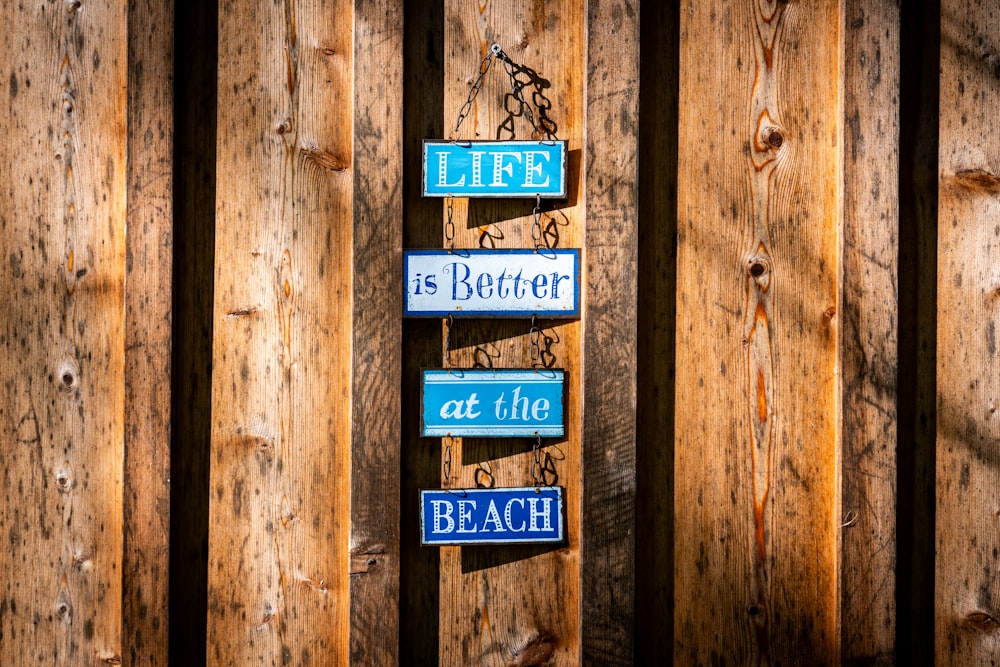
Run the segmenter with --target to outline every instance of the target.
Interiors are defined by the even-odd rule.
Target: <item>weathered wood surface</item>
[[[583,359],[583,429],[581,451],[582,524],[580,566],[581,588],[581,658],[585,664],[626,665],[633,663],[635,581],[634,564],[635,553],[637,312],[638,213],[639,3],[625,0],[587,2],[585,110],[586,137],[583,190],[586,203],[586,263]]]
[[[1000,101],[1000,10],[990,1],[957,0],[941,2],[941,44],[938,242],[937,449],[936,665],[987,664],[995,659],[997,635],[1000,630],[1000,579],[997,575],[997,554],[1000,549],[997,491],[1000,486],[1000,413],[1000,379],[997,374],[997,320],[1000,307],[1000,221],[1000,131],[996,122]]]
[[[173,2],[146,2],[130,4],[128,16],[128,206],[126,251],[125,336],[125,466],[123,592],[123,661],[131,665],[166,665],[169,658],[169,578],[171,369],[173,226]]]
[[[639,168],[637,351],[636,370],[637,402],[636,446],[636,532],[635,559],[636,581],[636,606],[635,625],[636,664],[670,664],[673,651],[673,527],[675,363],[677,190],[677,132],[663,129],[677,127],[678,99],[678,46],[679,2],[643,2],[641,6],[638,160]]]
[[[686,2],[681,7],[678,221],[677,374],[675,485],[675,660],[680,664],[740,663],[793,664],[807,655],[818,664],[837,663],[837,532],[833,500],[837,495],[836,393],[838,102],[838,6],[834,3]]]
[[[421,547],[419,543],[419,489],[440,487],[442,452],[439,439],[428,440],[419,436],[421,368],[440,367],[442,358],[441,320],[406,318],[403,322],[403,367],[401,412],[402,434],[400,471],[402,491],[401,507],[400,644],[405,660],[411,664],[435,664],[439,659],[439,608],[440,602],[439,549]],[[444,2],[420,3],[404,2],[404,118],[404,182],[403,243],[405,248],[441,247],[442,200],[421,196],[422,159],[419,147],[424,138],[446,136],[445,121],[443,112]]]
[[[113,665],[121,659],[122,587],[122,548],[126,171],[126,12],[122,3],[96,3],[82,11],[80,3],[0,4],[2,86],[4,139],[0,144],[0,282],[8,292],[0,302],[0,467],[2,471],[0,529],[5,546],[0,552],[0,639],[4,665]]]
[[[839,320],[841,324],[839,369],[841,405],[840,414],[840,574],[841,660],[846,664],[896,664],[896,491],[898,273],[899,223],[898,205],[899,87],[899,6],[894,2],[864,2],[850,0],[843,5],[842,41],[843,57],[843,175]]]
[[[342,0],[275,3],[224,2],[219,8],[219,63],[216,270],[214,327],[207,659],[210,664],[345,664],[348,641],[348,540],[351,425],[351,303],[353,158],[352,105],[352,3]]]
[[[579,596],[579,512],[580,410],[580,323],[541,321],[538,362],[567,370],[566,438],[543,440],[542,461],[550,470],[548,480],[566,486],[568,541],[563,547],[518,546],[482,548],[440,547],[439,664],[576,664],[580,661]],[[582,77],[584,17],[577,5],[564,1],[545,3],[471,3],[464,0],[444,1],[444,130],[450,132],[466,99],[481,59],[496,42],[514,61],[535,71],[519,74],[527,99],[543,103],[555,137],[570,142],[569,201],[545,206],[540,220],[542,241],[557,247],[580,247],[584,234],[578,157],[582,148]],[[500,486],[532,485],[530,440],[442,439],[444,448],[450,447],[451,478],[443,481],[446,487],[461,488],[479,483]],[[446,362],[455,367],[531,368],[530,321],[459,320],[452,327]],[[535,202],[454,199],[455,247],[533,248],[531,207]],[[496,61],[457,136],[461,138],[531,138],[532,129],[518,103],[504,97],[513,90],[501,63]],[[420,445],[437,448],[437,440],[424,440]]]
[[[350,541],[350,662],[359,665],[399,664],[399,608],[401,341],[402,294],[398,287],[402,269],[402,127],[403,45],[401,0],[356,0],[354,22],[354,173],[352,371],[350,482],[351,486]]]

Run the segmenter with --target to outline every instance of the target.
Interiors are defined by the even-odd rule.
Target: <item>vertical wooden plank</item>
[[[675,660],[682,665],[732,661],[790,665],[808,655],[817,664],[837,664],[837,562],[836,349],[838,173],[838,76],[839,10],[836,3],[784,3],[765,0],[748,0],[739,3],[685,2],[681,10],[681,33],[678,225],[678,282],[675,528]]]
[[[866,2],[850,0],[843,5],[843,182],[839,319],[841,323],[839,375],[841,399],[840,424],[841,470],[840,607],[842,660],[848,664],[895,664],[896,626],[896,520],[897,348],[898,240],[899,45],[900,9],[894,1]]]
[[[542,322],[542,363],[567,370],[567,433],[564,439],[543,441],[543,462],[551,469],[546,481],[565,486],[568,536],[565,546],[440,547],[439,664],[448,665],[508,663],[568,665],[580,663],[578,600],[580,427],[580,322]],[[471,3],[466,0],[444,0],[444,131],[450,133],[468,96],[479,65],[493,43],[498,43],[514,62],[531,69],[517,75],[525,83],[524,98],[542,106],[557,138],[568,141],[570,192],[568,200],[546,204],[540,223],[545,241],[556,247],[581,247],[583,239],[583,203],[580,192],[579,156],[583,147],[582,98],[584,16],[579,3],[567,0],[544,3],[526,1]],[[451,477],[443,480],[444,487],[465,488],[481,484],[499,487],[532,485],[532,441],[516,439],[443,439],[443,445],[451,459]],[[531,368],[529,321],[459,320],[452,328],[445,361],[455,367]],[[533,248],[532,201],[456,199],[454,203],[455,247]],[[495,62],[458,134],[457,138],[529,138],[534,132],[520,106],[511,97],[511,83],[500,62]],[[435,441],[423,440],[422,446],[437,446]]]
[[[996,566],[999,547],[997,489],[1000,485],[1000,412],[1000,379],[996,374],[998,313],[1000,309],[1000,222],[1000,132],[995,121],[1000,104],[1000,8],[993,2],[978,0],[950,0],[941,2],[941,39],[938,249],[937,549],[935,623],[937,665],[989,664],[996,657],[996,634],[1000,628],[1000,577]]]
[[[586,267],[583,357],[582,516],[580,568],[581,585],[581,658],[586,664],[631,665],[634,651],[636,452],[636,342],[638,205],[639,3],[626,0],[604,1],[587,2],[585,132]]]
[[[133,665],[165,665],[168,661],[168,599],[169,577],[171,369],[173,210],[173,2],[148,0],[128,3],[128,202],[126,251],[125,334],[125,468],[123,586],[123,661]]]
[[[219,109],[216,262],[207,656],[209,664],[344,664],[347,658],[349,476],[351,365],[352,138],[353,4],[344,0],[290,0],[286,2],[224,2],[219,9]]]
[[[0,146],[0,282],[9,292],[0,302],[0,469],[2,473],[0,528],[5,547],[0,551],[0,633],[5,665],[99,665],[121,660],[122,524],[125,228],[126,202],[126,16],[122,3],[46,3],[29,5],[4,1],[0,8],[2,31],[3,141]]]
[[[419,546],[419,489],[438,487],[441,481],[441,439],[428,440],[420,437],[420,403],[421,369],[440,366],[441,360],[441,322],[429,319],[409,318],[403,320],[403,373],[401,389],[402,454],[400,471],[402,491],[401,508],[400,635],[401,661],[414,665],[433,664],[438,661],[440,588],[439,549]],[[429,2],[404,1],[404,123],[403,240],[405,248],[428,248],[441,246],[442,200],[421,197],[422,161],[421,141],[446,136],[444,128],[444,0]]]
[[[216,126],[218,10],[217,2],[183,2],[175,4],[175,48],[173,92],[174,96],[174,145],[173,274],[171,394],[170,571],[169,655],[174,664],[202,664],[205,660],[207,609],[208,518],[211,426],[211,373],[212,363],[216,179]]]
[[[357,665],[399,664],[400,448],[401,314],[402,174],[403,45],[401,0],[356,0],[354,22],[354,191],[353,254],[351,508],[350,543],[350,662]]]
[[[936,408],[937,237],[938,216],[938,119],[940,60],[940,3],[936,0],[901,4],[899,131],[899,188],[898,333],[898,389],[897,615],[897,665],[934,665],[935,474]]]
[[[636,561],[635,648],[637,664],[669,664],[673,650],[672,624],[663,622],[673,615],[673,526],[675,361],[677,192],[678,48],[679,2],[644,2],[641,6],[640,23],[639,168],[637,354],[636,382],[637,398],[636,433],[636,536]]]

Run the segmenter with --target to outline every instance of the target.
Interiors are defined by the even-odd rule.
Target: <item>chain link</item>
[[[455,127],[448,138],[453,141],[457,138],[458,132],[463,122],[470,112],[475,99],[479,92],[483,84],[486,75],[490,69],[494,56],[503,53],[498,44],[494,44],[481,62],[478,69],[478,74],[471,87],[466,101],[460,109]]]
[[[531,231],[531,235],[534,245],[536,251],[542,247],[541,205],[541,195],[536,193],[536,201],[532,212],[533,220]]]
[[[448,248],[449,253],[454,250],[455,225],[453,219],[453,198],[448,197],[446,201],[446,208],[447,216],[444,228],[445,241]]]
[[[452,455],[450,439],[449,441],[445,446],[443,457],[443,476],[446,485],[450,484],[451,476]]]
[[[545,485],[544,474],[544,470],[541,459],[541,437],[536,433],[534,442],[532,448],[533,460],[531,468],[531,477],[536,488]]]
[[[547,132],[543,132],[536,123],[530,105],[524,97],[522,90],[528,85],[522,82],[517,79],[517,73],[520,69],[507,54],[500,49],[498,45],[494,45],[497,50],[497,57],[503,62],[504,68],[509,78],[513,94],[513,98],[520,103],[524,114],[533,129],[533,138],[540,139],[543,135],[547,135]]]
[[[529,331],[529,350],[531,363],[533,367],[537,367],[541,354],[541,348],[540,344],[541,334],[541,330],[536,324],[536,316],[532,315],[531,325]]]
[[[446,329],[445,334],[445,345],[443,359],[445,368],[451,367],[450,366],[451,336],[454,319],[450,313],[445,320],[445,325]]]

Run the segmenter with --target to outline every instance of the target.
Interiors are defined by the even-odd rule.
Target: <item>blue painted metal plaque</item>
[[[525,249],[488,250],[441,250],[404,250],[404,316],[411,317],[524,317],[574,318],[579,316],[580,254],[578,249],[543,249],[536,251]]]
[[[562,370],[550,369],[436,369],[423,371],[421,423],[421,435],[432,437],[448,436],[459,437],[476,436],[489,437],[557,437],[564,435],[563,406],[564,374]]]
[[[516,488],[441,490],[420,490],[421,545],[443,545],[555,543],[564,541],[563,489],[559,487],[524,487]]]
[[[566,141],[512,141],[425,141],[423,145],[423,195],[434,197],[521,197],[566,198]]]

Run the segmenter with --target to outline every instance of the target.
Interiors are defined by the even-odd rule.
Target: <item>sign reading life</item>
[[[564,538],[563,495],[561,487],[520,487],[514,488],[443,490],[421,490],[420,495],[421,542],[424,545],[449,545],[562,542]]]
[[[449,436],[458,437],[474,436],[489,437],[556,437],[564,435],[563,408],[564,375],[562,370],[548,369],[506,369],[502,370],[480,369],[429,369],[423,371],[421,435],[431,437]]]
[[[513,141],[425,141],[423,145],[423,195],[443,197],[525,197],[566,198],[566,141]]]
[[[524,317],[532,315],[553,318],[573,318],[579,314],[579,249],[544,249],[537,251],[522,249],[493,250],[478,249],[474,250],[404,250],[404,316],[412,317],[475,316],[498,317]]]

